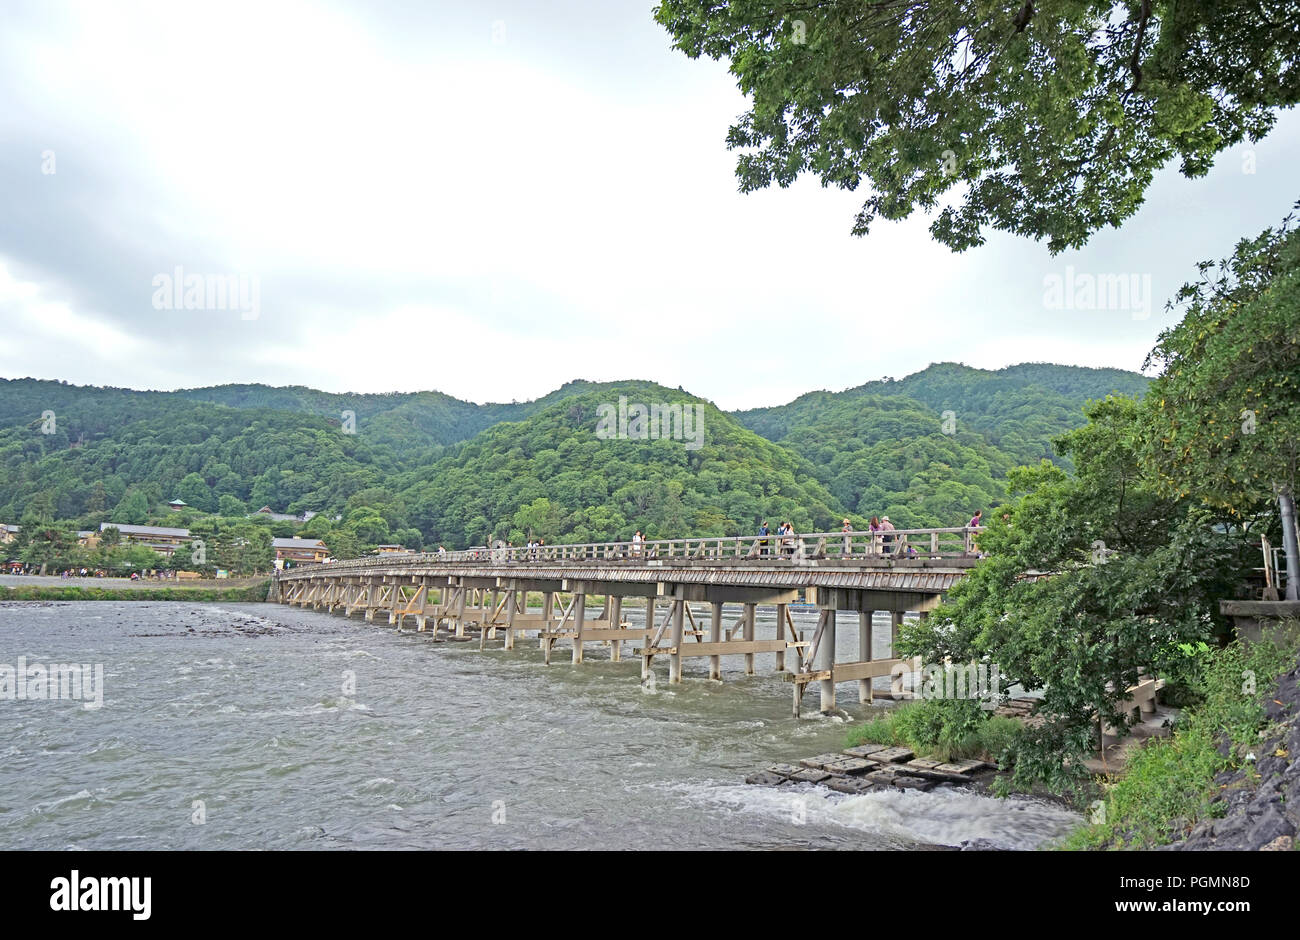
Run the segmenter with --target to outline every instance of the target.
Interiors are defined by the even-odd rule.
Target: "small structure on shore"
[[[273,538],[272,543],[276,560],[282,562],[291,561],[297,563],[322,563],[328,556],[328,550],[323,540],[308,538]]]

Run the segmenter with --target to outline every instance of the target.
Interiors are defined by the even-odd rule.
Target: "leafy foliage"
[[[788,519],[803,530],[823,530],[837,523],[841,510],[807,465],[782,448],[751,433],[711,405],[705,403],[703,446],[692,451],[676,440],[604,440],[596,436],[597,408],[624,393],[630,401],[697,402],[685,394],[648,383],[636,383],[570,396],[521,422],[505,422],[488,430],[431,467],[403,478],[401,494],[412,506],[412,520],[433,542],[463,545],[498,537],[520,543],[532,536],[565,541],[602,541],[628,537],[638,528],[649,538],[749,533],[763,517]]]
[[[1300,461],[1300,231],[1290,228],[1290,216],[1279,227],[1240,242],[1233,255],[1216,268],[1208,262],[1200,264],[1201,280],[1184,286],[1177,296],[1189,306],[1181,323],[1163,332],[1147,363],[1158,362],[1164,370],[1152,386],[1148,456],[1165,490],[1198,499],[1243,521],[1260,514],[1273,486],[1295,492]]]
[[[999,763],[1009,756],[1023,731],[1021,724],[1013,719],[992,715],[980,707],[977,701],[966,699],[927,699],[896,706],[884,715],[852,729],[848,736],[848,746],[870,743],[907,746],[919,755],[946,761],[956,759],[986,756]]]
[[[1294,666],[1297,644],[1277,636],[1247,645],[1235,643],[1225,649],[1201,652],[1197,683],[1200,703],[1183,714],[1172,738],[1151,741],[1130,760],[1125,776],[1107,789],[1101,821],[1079,829],[1066,840],[1064,847],[1072,849],[1124,848],[1146,849],[1171,842],[1201,820],[1213,816],[1214,776],[1223,770],[1239,768],[1248,749],[1259,742],[1258,733],[1265,723],[1264,697],[1270,693],[1278,676]],[[1243,688],[1243,676],[1253,676],[1257,684],[1253,695]]]
[[[1027,364],[993,372],[945,362],[898,381],[888,379],[838,393],[812,392],[784,406],[740,412],[737,417],[747,426],[807,458],[840,504],[863,518],[887,513],[895,525],[906,528],[963,525],[975,509],[995,506],[1003,500],[1006,476],[1013,466],[1050,457],[1067,467],[1069,461],[1053,453],[1050,439],[1083,423],[1082,402],[1116,391],[1139,396],[1148,382],[1140,375],[1113,370]],[[951,423],[945,428],[945,411]]]
[[[1005,680],[1045,692],[1039,711],[1046,724],[1029,731],[1017,751],[1016,782],[1023,787],[1038,779],[1062,789],[1078,783],[1082,775],[1080,761],[1096,744],[1099,717],[1115,727],[1125,728],[1129,720],[1116,695],[1144,675],[1170,669],[1182,655],[1178,645],[1212,639],[1219,621],[1217,598],[1231,595],[1245,567],[1239,531],[1214,527],[1216,520],[1186,500],[1166,499],[1142,465],[1139,404],[1131,399],[1112,397],[1089,407],[1089,425],[1063,436],[1058,445],[1077,465],[1074,477],[1047,463],[1011,473],[1013,502],[992,516],[979,544],[990,557],[954,588],[946,602],[929,620],[904,630],[899,650],[937,662],[950,655],[954,661],[988,660],[997,663]]]
[[[1004,478],[1014,464],[1050,453],[1049,437],[1082,422],[1081,403],[1112,388],[1142,389],[1146,380],[1132,373],[1029,364],[993,373],[942,363],[899,381],[889,379],[839,393],[814,392],[784,406],[728,416],[706,404],[704,447],[691,451],[675,440],[601,440],[594,435],[595,408],[624,394],[638,402],[698,401],[684,392],[645,382],[595,383],[577,380],[534,402],[476,406],[438,394],[336,395],[298,387],[228,386],[171,393],[89,388],[32,380],[0,380],[0,520],[10,521],[37,509],[39,518],[94,530],[103,522],[191,527],[255,524],[266,535],[323,538],[335,558],[355,557],[389,541],[412,548],[482,544],[494,536],[516,542],[628,538],[638,527],[650,537],[749,534],[759,520],[790,521],[801,529],[836,528],[847,513],[860,528],[870,515],[889,514],[897,526],[956,525],[1002,499]],[[308,523],[242,517],[265,505],[278,512],[318,512]],[[45,409],[57,413],[56,433],[42,434],[38,418]],[[956,434],[942,434],[943,410],[958,412]],[[208,553],[209,565],[242,569],[245,563]],[[343,432],[342,411],[355,412],[355,435]],[[177,497],[190,507],[171,513],[161,504]]]
[[[1156,171],[1176,158],[1185,177],[1203,176],[1223,149],[1267,134],[1279,109],[1300,101],[1300,25],[1288,0],[1141,0],[1059,0],[1050,4],[1029,2],[955,3],[933,0],[887,3],[732,0],[662,0],[654,14],[686,55],[727,61],[751,107],[728,131],[727,146],[742,151],[736,168],[742,191],[789,185],[802,174],[814,174],[826,185],[854,191],[865,182],[871,190],[855,222],[854,233],[865,234],[875,218],[896,219],[941,207],[930,233],[955,251],[982,244],[989,228],[1047,240],[1052,253],[1081,245],[1099,228],[1118,225],[1137,210]]]

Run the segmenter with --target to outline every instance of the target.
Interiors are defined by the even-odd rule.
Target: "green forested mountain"
[[[835,526],[842,511],[803,459],[747,430],[711,404],[703,403],[703,446],[689,450],[681,440],[604,440],[596,435],[599,407],[625,394],[631,402],[701,402],[690,395],[650,383],[620,383],[566,396],[522,421],[501,423],[468,442],[432,466],[403,478],[401,491],[414,525],[442,541],[458,544],[482,540],[492,533],[521,542],[530,534],[550,540],[596,541],[626,538],[639,528],[650,538],[694,534],[725,535],[752,531],[757,518],[792,522],[804,531]]]
[[[887,513],[896,526],[954,525],[962,515],[1001,499],[1007,470],[1047,459],[1069,466],[1050,444],[1055,437],[1084,423],[1081,404],[1113,393],[1140,396],[1149,380],[1138,374],[1124,371],[1029,363],[991,372],[953,363],[941,363],[900,380],[885,379],[837,393],[822,391],[807,393],[787,405],[737,412],[741,424],[807,458],[842,507],[865,516]]]
[[[260,385],[226,385],[175,392],[180,397],[242,409],[266,409],[315,415],[340,422],[345,412],[352,412],[358,432],[365,432],[372,441],[388,445],[401,454],[414,454],[468,439],[498,421],[522,416],[521,405],[480,405],[460,400],[436,391],[374,394],[328,393],[300,386],[277,388]]]
[[[623,395],[640,402],[700,402],[687,393],[646,382],[572,382],[532,402],[477,405],[436,392],[359,395],[321,392],[310,388],[233,385],[169,392],[143,392],[28,379],[0,380],[0,522],[15,522],[32,512],[91,528],[102,521],[135,522],[163,518],[162,502],[178,496],[199,512],[239,516],[265,505],[282,512],[319,511],[313,531],[355,548],[392,539],[457,546],[530,534],[573,540],[626,537],[639,527],[649,536],[748,533],[762,517],[806,529],[834,527],[845,513],[859,524],[886,512],[899,527],[961,524],[974,510],[998,503],[1009,468],[1053,456],[1051,438],[1083,423],[1082,403],[1110,392],[1140,393],[1147,381],[1135,373],[1032,364],[991,372],[943,363],[901,380],[885,379],[839,393],[811,392],[786,405],[729,415],[704,402],[705,435],[699,450],[668,440],[603,440],[595,434],[598,407]],[[344,411],[355,414],[355,433],[345,433]]]
[[[1021,463],[1031,463],[1043,458],[1056,459],[1049,440],[1065,430],[1083,425],[1081,406],[1089,399],[1101,399],[1112,393],[1140,397],[1149,380],[1140,374],[1114,369],[1098,369],[1029,362],[995,371],[981,370],[954,363],[940,363],[900,380],[882,379],[837,393],[822,391],[809,392],[786,405],[736,412],[736,417],[746,426],[771,440],[781,442],[794,428],[815,425],[820,415],[854,400],[900,396],[920,402],[938,416],[951,409],[958,430],[974,431]]]

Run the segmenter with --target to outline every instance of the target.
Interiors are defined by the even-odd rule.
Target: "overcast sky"
[[[1209,177],[1190,181],[1167,169],[1124,229],[1099,233],[1085,250],[1051,256],[1042,244],[995,234],[986,246],[957,255],[930,240],[925,216],[877,225],[864,240],[848,234],[863,195],[823,190],[815,179],[742,197],[724,133],[746,106],[722,63],[686,59],[651,17],[651,3],[609,2],[367,4],[271,2],[24,4],[7,0],[0,38],[0,375],[161,390],[233,382],[302,384],[337,392],[436,389],[472,401],[532,399],[571,379],[645,378],[690,390],[730,409],[780,403],[813,388],[839,389],[953,360],[989,369],[1027,360],[1137,369],[1169,317],[1163,304],[1202,259],[1221,257],[1240,237],[1277,223],[1297,196],[1300,118],[1288,112],[1265,142],[1225,152]],[[1086,275],[1149,276],[1150,309],[1052,309],[1047,278]],[[235,276],[250,293],[220,309],[168,309],[160,285],[180,267],[183,275]]]

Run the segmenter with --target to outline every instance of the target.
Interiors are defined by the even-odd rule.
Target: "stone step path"
[[[772,787],[799,783],[822,784],[839,792],[860,793],[889,788],[928,790],[942,783],[967,784],[987,775],[996,769],[993,765],[977,760],[961,760],[948,762],[916,757],[909,748],[872,744],[867,744],[801,759],[798,764],[776,763],[745,777],[746,784]]]

